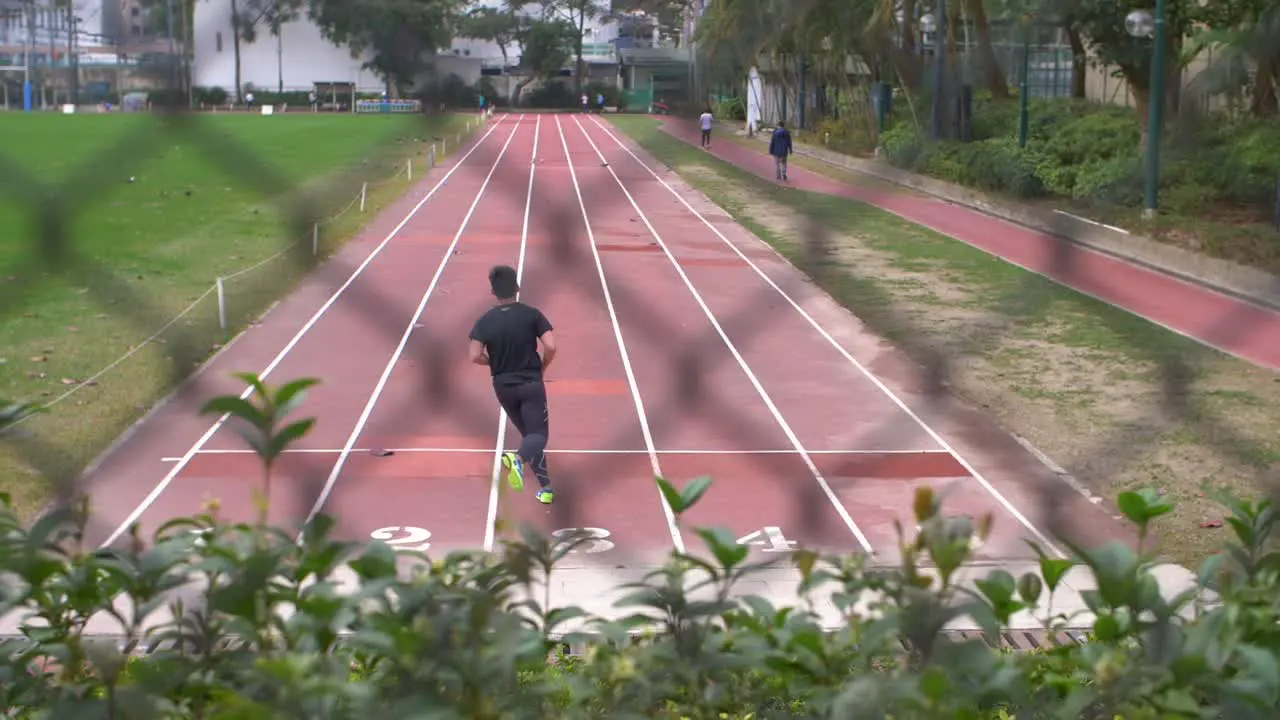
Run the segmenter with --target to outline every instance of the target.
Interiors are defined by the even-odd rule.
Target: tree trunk
[[[1075,26],[1068,23],[1066,29],[1068,39],[1072,54],[1072,80],[1071,97],[1075,99],[1085,99],[1087,95],[1087,88],[1086,84],[1088,64],[1087,51],[1081,34]]]
[[[1280,54],[1273,51],[1259,59],[1254,77],[1253,88],[1250,107],[1250,114],[1255,117],[1273,117],[1280,113],[1280,100],[1277,96],[1276,83],[1280,78]]]
[[[237,0],[230,0],[233,52],[233,57],[235,92],[234,96],[237,104],[243,104],[241,57],[241,19],[238,9]]]
[[[582,3],[579,9],[578,34],[575,46],[576,50],[576,70],[575,74],[576,90],[576,94],[581,94],[584,86],[583,79],[584,71],[583,48],[583,34],[585,30],[585,16],[586,0],[581,0]]]
[[[982,0],[967,0],[967,9],[973,22],[977,39],[977,49],[978,59],[982,66],[981,70],[987,86],[994,99],[1003,100],[1010,98],[1008,78],[1000,63],[993,47],[991,30]]]

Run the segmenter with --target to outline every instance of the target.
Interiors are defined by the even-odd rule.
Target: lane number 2
[[[611,532],[602,528],[586,527],[584,528],[566,528],[553,531],[552,536],[557,544],[575,545],[569,552],[574,553],[594,554],[609,551],[615,547],[615,543],[610,540]]]
[[[777,553],[794,551],[795,541],[787,540],[778,526],[766,526],[737,540],[738,544],[753,546],[759,548],[761,552]]]
[[[430,545],[428,541],[432,534],[427,530],[419,527],[409,526],[390,526],[374,530],[370,535],[373,539],[383,541],[395,551],[408,552],[424,552],[429,549]]]

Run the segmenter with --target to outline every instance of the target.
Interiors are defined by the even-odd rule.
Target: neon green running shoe
[[[524,484],[522,462],[521,458],[514,452],[504,452],[502,456],[502,466],[508,470],[508,482],[511,488],[517,492],[523,490]]]
[[[552,504],[554,500],[554,494],[550,488],[540,488],[535,497],[538,501],[544,504]]]

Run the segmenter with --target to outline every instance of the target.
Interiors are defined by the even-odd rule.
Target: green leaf
[[[682,511],[686,511],[697,503],[710,487],[712,483],[712,479],[708,476],[701,476],[692,480],[680,493]]]
[[[730,570],[737,566],[748,556],[750,550],[747,546],[737,544],[731,533],[721,528],[697,529],[696,531],[711,551],[723,570]]]
[[[1022,600],[1030,607],[1034,607],[1038,604],[1043,588],[1043,583],[1040,577],[1034,573],[1028,572],[1021,577],[1018,582],[1018,593]]]
[[[685,507],[681,498],[680,491],[672,484],[661,477],[654,477],[661,493],[674,514],[678,516],[684,511]]]
[[[245,421],[260,429],[267,427],[269,420],[260,410],[247,400],[235,396],[227,395],[213,398],[202,407],[200,414],[216,414],[220,415],[227,414]]]

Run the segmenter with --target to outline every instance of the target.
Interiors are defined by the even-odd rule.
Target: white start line
[[[489,454],[495,452],[490,448],[368,448],[345,451],[352,454],[438,453]],[[797,455],[799,451],[792,449],[731,450],[722,449],[709,450],[676,449],[653,451],[660,455]],[[874,450],[863,449],[851,450],[836,449],[832,450],[805,450],[808,455],[915,455],[919,456],[950,455],[946,450],[908,450],[896,449]],[[651,452],[645,449],[546,449],[546,454],[621,455],[645,455]],[[203,449],[197,455],[248,455],[256,453],[250,449]],[[318,449],[297,448],[288,450],[283,454],[338,454],[344,451],[337,449]],[[179,462],[182,458],[173,456],[161,457],[161,462]],[[509,448],[512,452],[518,448]]]

